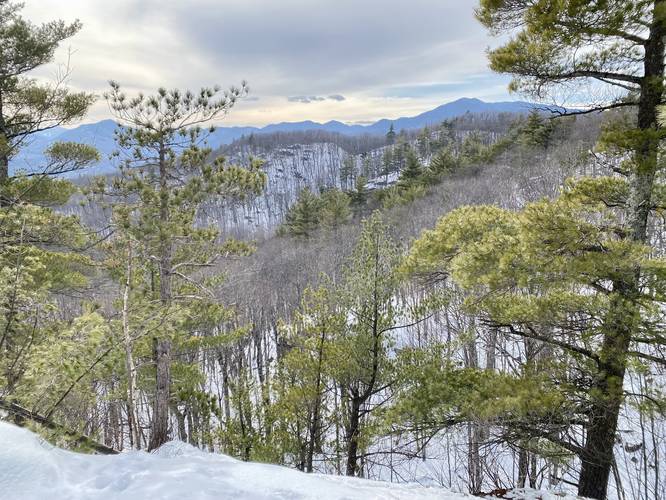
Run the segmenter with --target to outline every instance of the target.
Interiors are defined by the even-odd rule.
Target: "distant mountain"
[[[58,127],[35,135],[12,162],[11,166],[13,171],[22,170],[31,171],[38,170],[40,165],[44,164],[44,152],[54,141],[83,143],[96,147],[100,152],[102,159],[95,169],[97,173],[108,171],[113,168],[110,164],[109,157],[115,148],[114,134],[117,124],[112,120],[104,120],[96,123],[82,125],[72,129]]]
[[[515,113],[519,114],[526,113],[535,108],[535,104],[519,101],[497,102],[491,103],[472,98],[462,98],[413,117],[404,117],[393,120],[383,119],[368,125],[350,125],[337,121],[330,121],[322,124],[311,121],[277,123],[261,127],[218,127],[208,140],[210,147],[216,149],[248,134],[320,130],[354,136],[366,134],[375,135],[384,135],[393,123],[395,131],[420,129],[426,126],[439,124],[445,120],[471,113],[478,114]],[[100,163],[88,172],[97,174],[113,171],[114,166],[109,158],[115,147],[113,132],[117,124],[111,120],[105,120],[97,123],[82,125],[72,129],[57,128],[36,135],[12,162],[12,170],[34,170],[44,163],[43,151],[54,141],[79,142],[95,146],[103,157]]]
[[[516,101],[488,103],[474,98],[463,98],[443,105],[414,117],[402,118],[391,120],[384,119],[370,125],[362,127],[366,133],[377,134],[385,134],[392,123],[396,131],[420,129],[426,126],[439,124],[445,120],[468,114],[526,113],[537,106],[532,103]]]

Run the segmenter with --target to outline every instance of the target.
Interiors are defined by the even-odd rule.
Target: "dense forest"
[[[66,73],[50,84],[31,77],[32,71],[51,62],[57,47],[78,32],[81,24],[56,21],[37,26],[22,16],[21,5],[0,1],[0,417],[33,430],[60,446],[89,453],[111,454],[131,450],[154,451],[172,439],[248,461],[285,465],[303,471],[442,486],[456,491],[500,496],[515,488],[568,489],[593,499],[666,499],[666,372],[666,232],[662,115],[666,29],[666,1],[481,1],[475,16],[493,33],[512,37],[488,55],[493,70],[512,75],[511,89],[549,103],[575,87],[576,111],[539,105],[528,113],[467,114],[421,130],[352,137],[321,131],[247,135],[215,151],[205,141],[216,125],[249,91],[247,85],[131,94],[113,80],[102,97],[68,88]],[[34,134],[81,121],[96,99],[105,99],[116,123],[116,173],[97,177],[85,175],[100,154],[92,145],[55,142],[46,151],[47,163],[30,172],[13,170],[12,161]]]

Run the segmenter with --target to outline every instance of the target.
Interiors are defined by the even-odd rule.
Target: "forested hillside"
[[[270,482],[299,481],[298,474],[260,465],[242,467],[226,457],[205,457],[207,452],[322,474],[419,484],[390,487],[346,479],[327,492],[328,477],[308,482],[326,498],[369,497],[424,498],[455,493],[504,498],[549,498],[541,490],[597,499],[656,500],[666,497],[665,297],[666,285],[662,106],[663,102],[666,5],[663,1],[597,2],[512,2],[481,0],[476,16],[492,33],[514,37],[488,54],[492,69],[512,75],[511,89],[546,102],[564,87],[577,85],[575,107],[544,105],[524,112],[500,102],[494,111],[456,115],[421,128],[382,122],[381,134],[344,134],[319,128],[244,133],[219,148],[210,147],[216,124],[248,96],[248,85],[134,93],[113,80],[102,97],[69,88],[66,74],[53,84],[32,77],[32,72],[52,61],[55,49],[82,29],[78,22],[35,25],[23,17],[21,4],[0,2],[0,419],[34,431],[61,448],[106,455],[143,450],[172,458],[163,464],[141,453],[112,458],[125,479],[110,482],[100,466],[57,450],[69,469],[61,473],[29,435],[0,422],[0,435],[12,440],[12,449],[0,458],[10,465],[0,483],[29,488],[11,466],[20,446],[49,462],[39,474],[58,479],[58,496],[73,494],[61,474],[93,474],[90,483],[76,481],[81,495],[161,491],[126,468],[141,463],[166,487],[188,493],[170,480],[188,470],[190,494],[253,497],[310,497],[290,483],[281,489]],[[101,154],[94,144],[57,141],[63,127],[78,124],[99,97],[107,103],[113,129],[113,171],[93,175]],[[47,147],[37,169],[23,171],[15,164],[31,140]],[[251,470],[270,491],[248,489],[239,477]],[[600,100],[599,85],[610,85],[618,95]],[[33,497],[46,491],[44,480],[29,491]],[[221,477],[203,484],[219,466]]]

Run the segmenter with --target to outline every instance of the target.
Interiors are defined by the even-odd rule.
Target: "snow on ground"
[[[55,448],[28,430],[0,421],[0,500],[80,500],[143,499],[158,500],[167,499],[190,500],[219,499],[250,500],[357,500],[470,500],[474,497],[437,488],[408,484],[399,484],[336,476],[304,473],[281,466],[242,462],[224,455],[207,453],[181,442],[169,442],[153,454],[135,451],[112,456],[86,455]],[[573,500],[573,497],[560,494],[524,490],[511,496],[517,500]]]
[[[154,454],[134,451],[113,456],[96,456],[73,453],[52,447],[33,433],[0,421],[0,499],[14,500],[137,499],[176,499],[180,500],[213,499],[257,500],[264,499],[324,500],[333,499],[392,499],[401,500],[422,499],[457,500],[469,497],[444,490],[413,485],[401,485],[351,478],[303,473],[279,466],[241,462],[226,456],[206,453],[181,442],[168,443]]]

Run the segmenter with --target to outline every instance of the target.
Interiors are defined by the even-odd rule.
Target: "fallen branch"
[[[34,422],[55,431],[61,432],[73,440],[75,444],[87,447],[99,454],[108,455],[118,454],[117,450],[98,442],[87,435],[74,431],[54,422],[48,418],[24,408],[17,404],[0,399],[0,408],[13,416],[13,423],[22,427],[25,426],[26,421]]]

